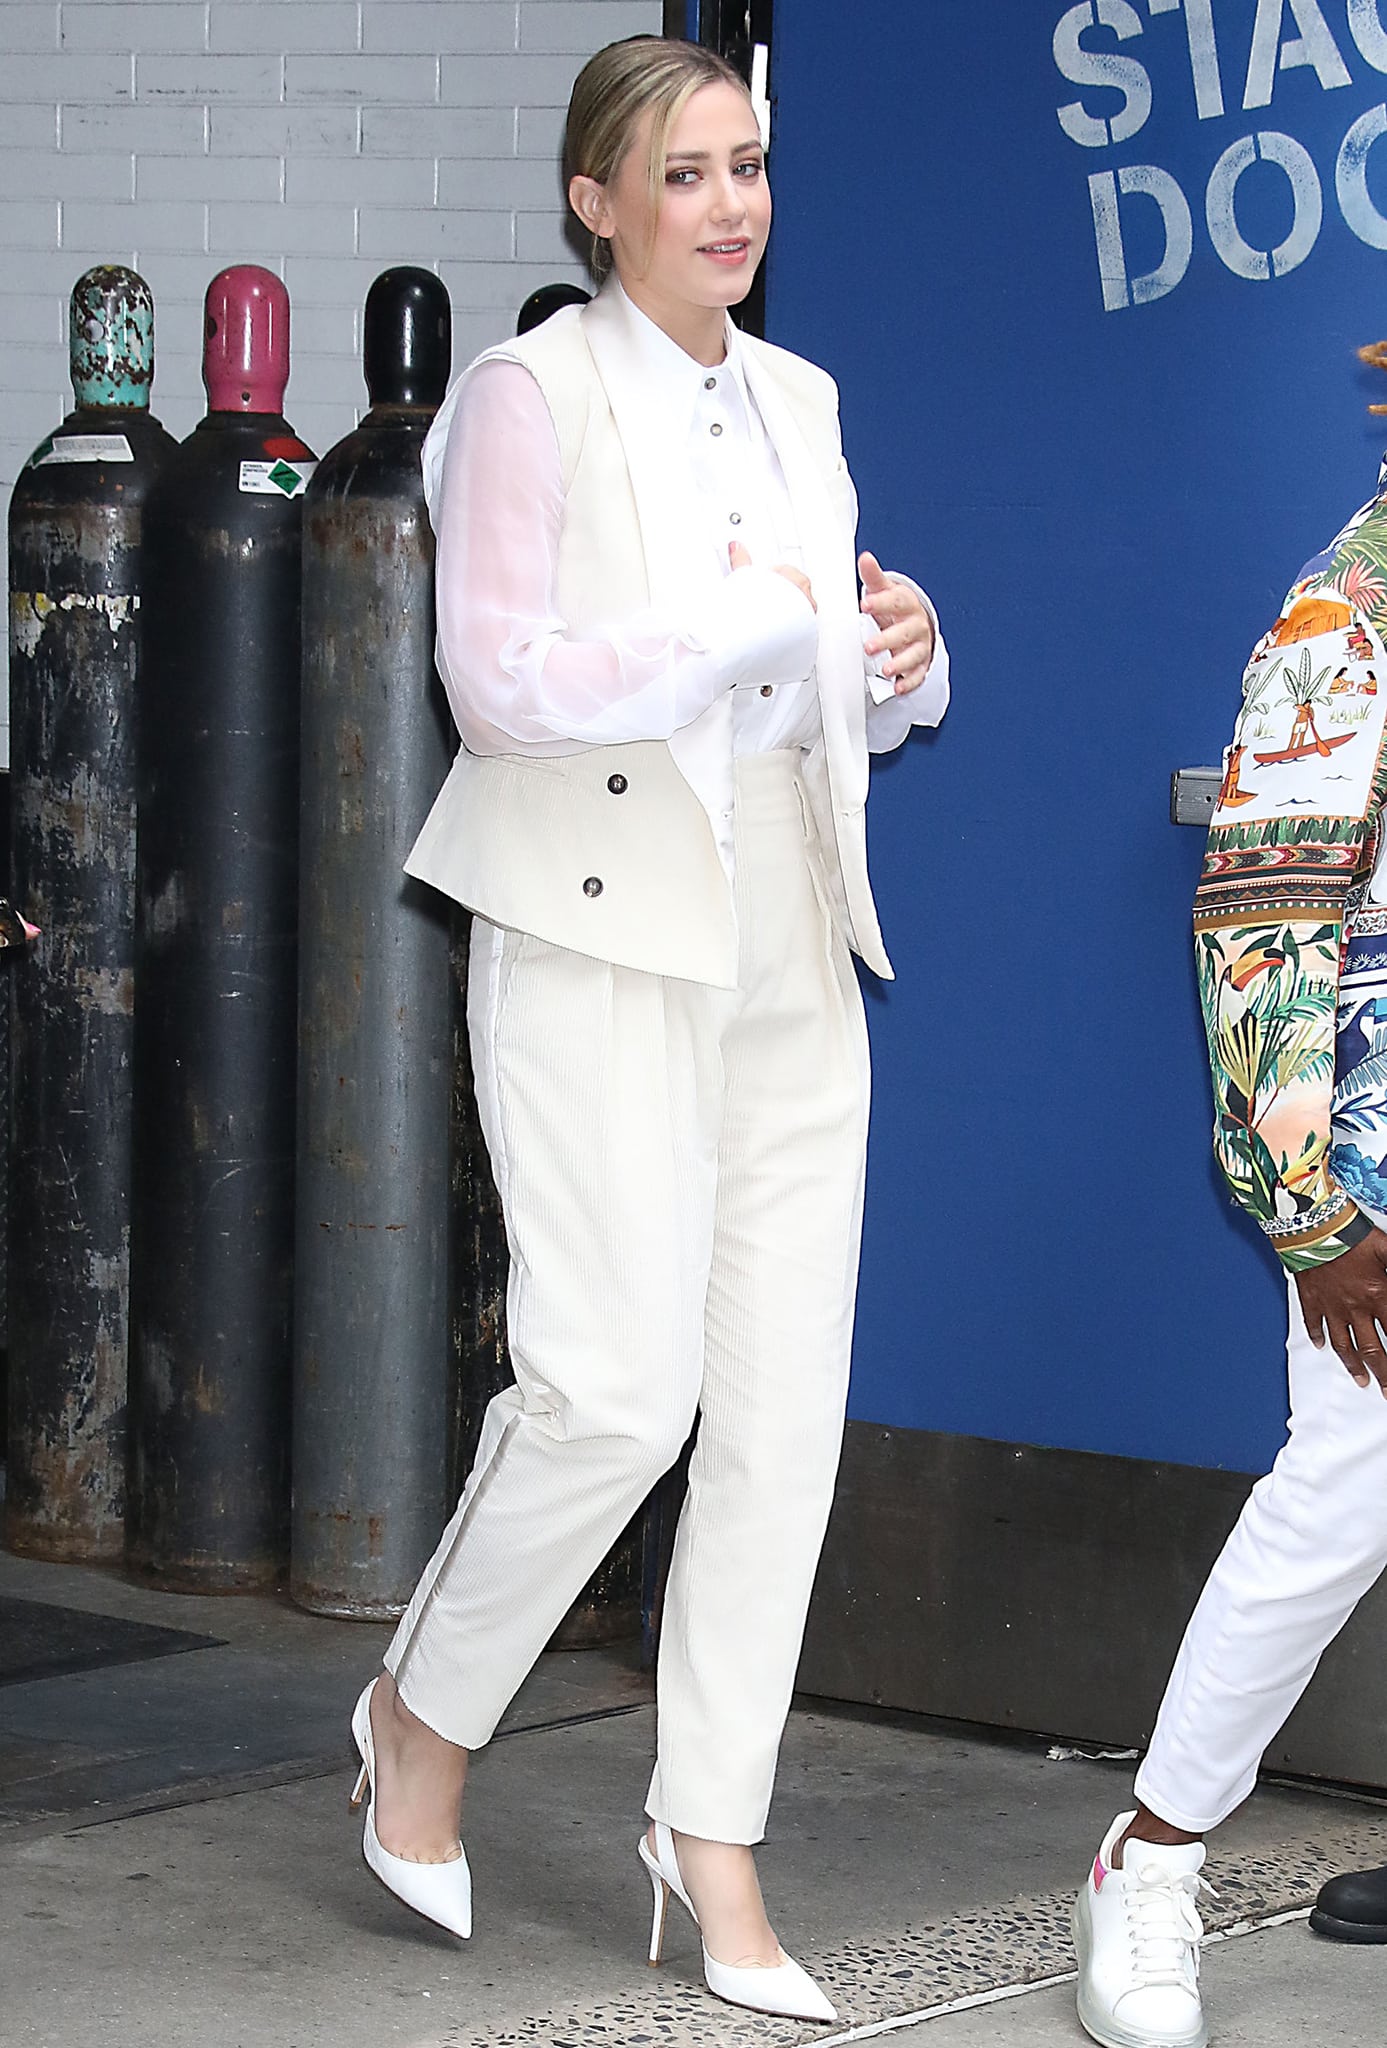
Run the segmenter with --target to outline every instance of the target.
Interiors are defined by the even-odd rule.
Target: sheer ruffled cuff
[[[818,638],[816,615],[806,596],[787,578],[772,569],[752,565],[729,573],[699,606],[687,626],[688,643],[710,658],[723,689],[754,685],[796,683],[808,678],[817,660]]]

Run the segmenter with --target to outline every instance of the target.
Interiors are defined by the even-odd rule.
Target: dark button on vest
[[[607,786],[610,793],[617,796],[625,793],[628,787],[627,777],[619,773],[615,773],[608,778]]]
[[[603,891],[604,884],[601,879],[595,876],[590,876],[584,880],[582,887],[585,895],[590,898],[597,898]]]

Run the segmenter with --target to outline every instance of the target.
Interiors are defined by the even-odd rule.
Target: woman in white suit
[[[839,445],[835,387],[822,370],[736,331],[726,312],[750,291],[772,212],[756,118],[740,78],[706,49],[638,37],[599,52],[576,81],[567,124],[568,190],[606,280],[595,300],[476,360],[450,392],[425,448],[425,482],[436,533],[439,663],[464,745],[408,864],[474,912],[468,1021],[480,1111],[506,1218],[511,1267],[507,1320],[516,1385],[495,1400],[460,1504],[352,1724],[363,1756],[367,1861],[405,1901],[462,1935],[471,1930],[470,1880],[457,1831],[467,1752],[483,1744],[568,1605],[701,1417],[662,1621],[657,1759],[639,1852],[653,1884],[655,1961],[671,1890],[699,1922],[709,1986],[742,2005],[830,2020],[829,2001],[779,1947],[760,1900],[751,1847],[761,1837],[840,1451],[855,1295],[868,1106],[868,1045],[851,951],[889,976],[867,879],[863,822],[869,755],[944,714],[948,669],[927,599],[863,554],[854,575],[856,501]]]

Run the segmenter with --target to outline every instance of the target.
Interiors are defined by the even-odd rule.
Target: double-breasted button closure
[[[583,894],[593,900],[602,894],[604,885],[601,879],[595,876],[590,876],[583,881]]]
[[[621,773],[614,773],[608,778],[607,787],[610,793],[616,796],[626,793],[628,786],[627,778]]]

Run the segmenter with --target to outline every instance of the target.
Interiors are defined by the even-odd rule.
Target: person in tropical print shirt
[[[1270,1240],[1287,1272],[1290,1434],[1270,1473],[1256,1484],[1190,1619],[1135,1786],[1135,1807],[1112,1821],[1074,1908],[1080,2020],[1107,2048],[1201,2048],[1208,2037],[1197,1980],[1203,1837],[1251,1793],[1262,1752],[1294,1707],[1325,1649],[1387,1562],[1387,804],[1387,459],[1374,497],[1300,573],[1246,667],[1241,713],[1228,751],[1195,905],[1195,956],[1213,1080],[1215,1154],[1234,1195]],[[1387,1869],[1338,1876],[1323,1888],[1310,1924],[1337,1939],[1387,1941]],[[1362,354],[1387,368],[1387,343]]]

